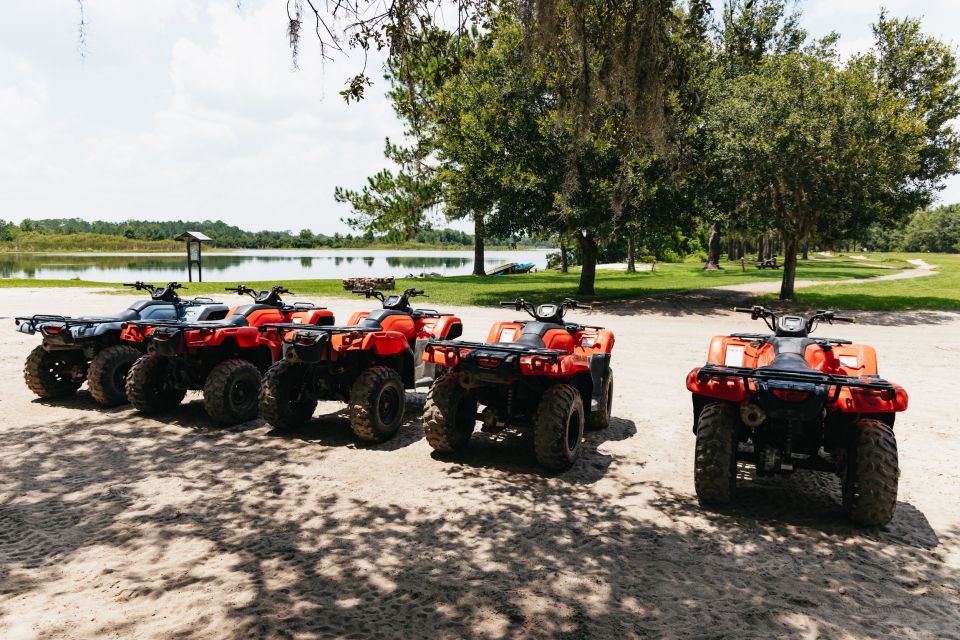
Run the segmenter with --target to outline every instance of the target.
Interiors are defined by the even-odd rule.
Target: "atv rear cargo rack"
[[[275,332],[279,335],[282,341],[288,344],[295,344],[293,338],[286,337],[286,332],[290,332],[295,331],[299,332],[322,333],[329,335],[335,334],[360,333],[373,333],[383,331],[382,329],[368,327],[315,325],[299,323],[270,323],[258,327],[261,333]]]
[[[767,382],[802,383],[866,389],[881,391],[895,391],[894,385],[876,376],[872,376],[868,378],[811,371],[759,368],[724,366],[708,364],[700,368],[697,378],[702,382],[705,377],[714,376],[738,377],[746,381],[752,379]]]
[[[443,313],[433,309],[425,309],[417,308],[412,310],[411,315],[418,316],[428,318],[433,318],[450,317],[454,314],[443,312]]]
[[[729,337],[742,340],[768,342],[777,336],[769,334],[743,333],[732,333]],[[813,342],[817,343],[837,345],[846,345],[853,344],[852,340],[829,338],[821,338],[808,338]]]
[[[106,317],[98,318],[94,317],[86,318],[78,318],[55,315],[38,314],[30,317],[15,317],[15,322],[17,326],[29,323],[31,330],[38,331],[37,324],[55,323],[63,325],[65,329],[76,326],[87,326],[109,322],[118,322],[117,318],[110,318]]]
[[[517,343],[491,343],[429,339],[424,349],[429,352],[435,349],[445,350],[452,349],[457,349],[459,355],[460,350],[477,351],[482,351],[520,355],[533,355],[551,358],[555,360],[567,353],[557,350],[533,347]]]

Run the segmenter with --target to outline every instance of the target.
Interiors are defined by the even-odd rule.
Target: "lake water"
[[[336,279],[365,276],[401,276],[437,273],[445,276],[471,274],[473,266],[473,251],[383,250],[239,250],[228,252],[203,254],[203,281],[241,282],[248,281],[275,281],[311,279]],[[59,279],[79,279],[102,282],[121,282],[139,280],[147,282],[187,281],[185,253],[92,253],[0,254],[0,277],[10,278]],[[509,262],[534,263],[537,269],[546,268],[546,250],[532,249],[511,251],[486,251],[485,270]]]

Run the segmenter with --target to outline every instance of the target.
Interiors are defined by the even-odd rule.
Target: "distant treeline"
[[[929,209],[920,210],[912,214],[902,227],[887,227],[875,226],[870,228],[864,244],[869,248],[882,251],[893,251],[955,253],[960,252],[960,204],[952,204]]]
[[[456,248],[473,246],[473,236],[455,229],[421,229],[407,239],[394,234],[314,234],[308,228],[296,233],[289,231],[248,231],[221,221],[160,221],[130,220],[123,222],[88,221],[77,218],[25,219],[18,225],[0,220],[0,246],[9,250],[35,251],[42,250],[175,250],[183,246],[172,241],[174,237],[185,231],[198,231],[210,236],[213,247],[257,249],[292,248],[363,248],[380,245],[440,247]],[[539,246],[535,243],[524,239],[518,242],[493,239],[486,242],[493,246]]]

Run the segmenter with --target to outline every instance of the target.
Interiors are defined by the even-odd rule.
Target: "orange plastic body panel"
[[[878,375],[877,355],[873,347],[861,344],[837,345],[826,351],[818,345],[812,344],[805,351],[804,358],[812,368],[830,374],[852,376]],[[726,336],[716,336],[711,339],[706,363],[710,364],[754,368],[770,365],[776,354],[772,345]],[[842,388],[836,402],[832,407],[844,412],[859,413],[881,413],[906,411],[908,404],[908,395],[902,387],[894,385],[894,393],[864,389]],[[687,377],[687,388],[693,393],[732,402],[743,402],[749,398],[751,390],[745,387],[742,380],[728,377],[712,377],[701,383],[697,378],[698,368],[691,371]]]
[[[409,340],[415,338],[417,333],[416,326],[412,317],[405,314],[403,315],[392,315],[384,317],[380,321],[380,325],[384,331],[393,331],[401,334]]]
[[[457,324],[462,324],[461,319],[453,316],[424,317],[413,320],[412,316],[389,316],[381,321],[381,325],[385,330],[398,331],[403,334],[409,339],[424,339],[432,337],[442,338],[448,336],[451,328]],[[350,318],[348,324],[350,326],[356,326],[370,314],[366,311],[360,311],[353,314]]]
[[[491,328],[485,341],[488,343],[505,342],[515,342],[522,332],[525,324],[518,322],[496,322]]]
[[[461,319],[454,316],[440,316],[439,318],[429,317],[420,318],[417,322],[417,337],[421,339],[432,338],[444,338],[448,337],[452,328],[457,325],[462,325]]]
[[[544,342],[547,348],[567,352],[567,355],[556,358],[551,356],[533,355],[523,355],[519,361],[520,370],[523,374],[557,377],[568,377],[581,372],[589,372],[589,357],[598,353],[611,353],[615,340],[614,332],[604,329],[588,329],[572,333],[563,329],[549,329],[544,336]],[[513,342],[522,334],[524,323],[514,322],[497,322],[491,328],[486,339],[486,343]],[[460,349],[454,346],[425,349],[423,360],[437,365],[451,368],[460,363]]]
[[[331,336],[331,356],[335,361],[339,354],[349,351],[371,351],[380,356],[390,356],[398,354],[410,349],[409,341],[403,334],[393,331],[380,331],[367,333],[339,333]]]

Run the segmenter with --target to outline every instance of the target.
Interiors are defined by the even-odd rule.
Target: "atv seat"
[[[137,320],[141,317],[137,309],[126,309],[116,314],[108,316],[85,317],[77,318],[80,320],[86,320],[88,319],[95,320],[106,323],[113,322],[125,322]]]
[[[239,314],[235,314],[219,320],[201,321],[188,324],[190,329],[211,329],[248,326],[248,322],[245,316]]]
[[[382,329],[382,321],[388,317],[393,316],[409,316],[410,314],[402,311],[385,309],[377,309],[370,312],[365,318],[360,321],[359,326],[377,329]]]
[[[808,370],[813,369],[803,356],[795,353],[781,353],[776,355],[774,359],[771,363],[759,368],[767,370],[783,370],[787,371]]]
[[[269,310],[276,311],[278,307],[274,306],[261,304],[251,304],[237,307],[230,317],[246,317],[257,311],[267,311]]]
[[[540,349],[548,348],[544,338],[550,330],[559,330],[566,333],[566,328],[562,325],[553,323],[537,322],[526,322],[521,333],[514,342],[501,342],[496,344],[503,344],[507,345],[516,344],[521,344],[530,347]]]
[[[769,341],[775,351],[774,359],[767,365],[759,368],[770,370],[799,371],[804,371],[813,369],[805,358],[805,353],[808,346],[817,342],[808,338],[776,337]]]

